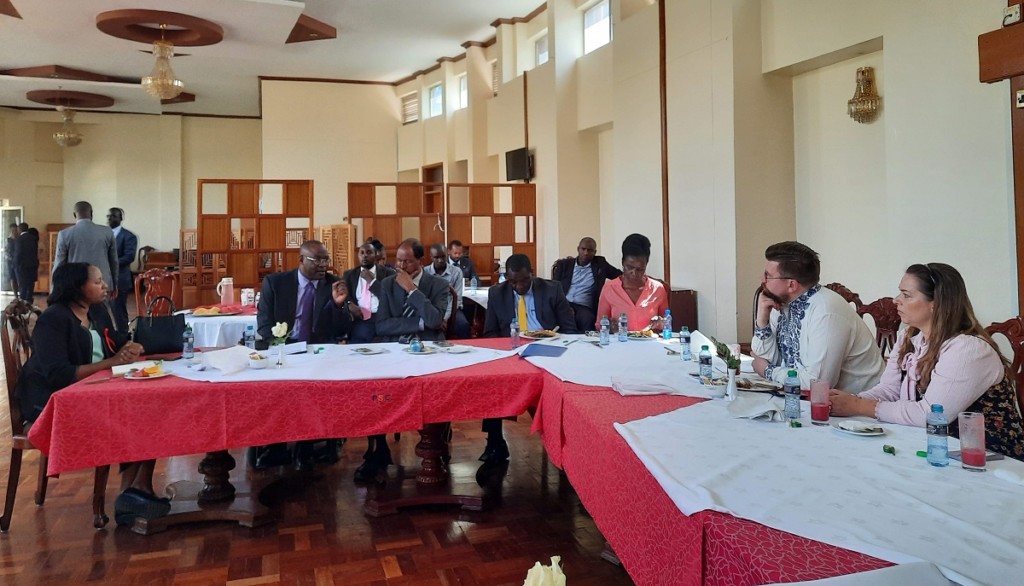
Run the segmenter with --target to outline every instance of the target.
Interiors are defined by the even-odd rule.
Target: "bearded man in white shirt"
[[[799,242],[789,241],[770,245],[765,252],[766,262],[758,302],[752,346],[754,370],[767,379],[782,383],[791,369],[797,371],[802,388],[808,388],[812,379],[828,380],[832,387],[858,393],[873,387],[879,381],[884,365],[880,352],[865,322],[842,297],[819,284],[820,262],[816,251]]]

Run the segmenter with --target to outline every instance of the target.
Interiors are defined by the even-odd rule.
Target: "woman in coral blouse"
[[[649,260],[651,243],[648,238],[640,234],[631,234],[622,242],[622,275],[618,278],[606,282],[602,290],[597,308],[595,329],[600,329],[600,318],[607,315],[614,331],[621,313],[626,313],[630,331],[643,330],[650,325],[654,331],[661,331],[661,318],[668,307],[667,291],[662,283],[645,275]]]
[[[1016,458],[1024,458],[1024,430],[1006,360],[1001,356],[995,344],[976,319],[961,274],[951,266],[940,263],[910,265],[899,285],[900,294],[894,299],[900,318],[908,327],[900,334],[880,381],[876,386],[858,395],[832,391],[832,415],[865,415],[885,422],[924,427],[932,404],[941,404],[950,423],[950,434],[958,437],[957,416],[963,411],[980,412],[985,415],[986,443],[988,449]]]

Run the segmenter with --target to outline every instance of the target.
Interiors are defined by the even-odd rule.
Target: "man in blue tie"
[[[353,313],[349,310],[350,296],[344,283],[338,276],[327,274],[330,258],[324,245],[315,239],[302,243],[298,256],[299,268],[272,274],[264,278],[257,313],[257,331],[262,338],[260,347],[265,348],[272,337],[271,328],[278,322],[288,323],[290,331],[289,342],[302,341],[313,343],[334,343],[350,332]],[[314,458],[332,462],[338,459],[339,441],[328,440],[323,454],[318,457],[313,451],[313,441],[297,442],[295,460],[297,469],[310,469]],[[261,469],[288,463],[290,459],[284,444],[275,444],[257,450],[254,466]]]
[[[126,331],[128,327],[128,315],[126,307],[126,303],[133,290],[133,281],[130,266],[135,257],[138,243],[136,235],[122,226],[124,215],[123,209],[115,207],[109,209],[107,216],[107,223],[114,233],[118,267],[116,287],[116,295],[112,301],[112,308],[116,328],[120,331]],[[137,308],[140,315],[144,312],[145,308]]]

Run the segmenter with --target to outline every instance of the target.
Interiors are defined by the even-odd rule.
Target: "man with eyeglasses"
[[[271,274],[264,278],[257,310],[257,331],[262,339],[258,344],[265,349],[273,336],[271,329],[278,321],[289,324],[289,342],[334,343],[348,334],[352,325],[352,314],[346,307],[350,292],[338,276],[327,274],[330,258],[324,244],[315,240],[308,240],[301,245],[298,257],[299,265],[297,269]],[[314,459],[331,462],[337,460],[338,440],[329,440],[322,454],[315,454],[313,450],[314,441],[297,442],[295,460],[297,469],[310,469]],[[283,443],[261,448],[254,464],[257,469],[286,464],[291,460]]]
[[[840,295],[820,285],[820,259],[815,251],[800,242],[789,241],[770,245],[765,252],[766,261],[757,306],[752,351],[755,356],[753,366],[755,371],[767,379],[782,383],[791,369],[797,371],[803,388],[808,388],[812,379],[828,380],[832,387],[858,393],[875,386],[885,366],[880,352],[865,322]]]

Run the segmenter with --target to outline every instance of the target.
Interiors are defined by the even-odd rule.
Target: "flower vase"
[[[285,358],[285,351],[284,353],[285,344],[281,343],[275,344],[276,352],[276,357],[275,368],[281,368],[284,366]]]
[[[727,401],[733,401],[737,396],[736,373],[736,369],[728,369],[728,380],[725,399]]]

